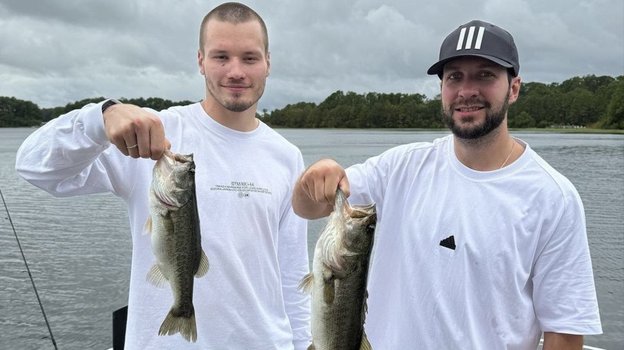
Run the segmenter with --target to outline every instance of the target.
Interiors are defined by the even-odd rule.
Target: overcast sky
[[[520,55],[520,74],[525,82],[561,82],[574,76],[595,75],[624,75],[624,0],[490,0],[480,1],[448,0],[358,0],[256,0],[243,2],[256,10],[268,25],[272,68],[265,93],[259,104],[259,110],[281,108],[290,103],[305,101],[318,103],[335,91],[421,93],[433,98],[439,91],[439,78],[426,75],[426,69],[437,60],[440,45],[445,36],[460,25],[474,19],[485,20],[505,28],[514,36]],[[199,24],[206,13],[222,1],[175,0],[0,0],[0,96],[10,96],[31,101],[42,107],[56,107],[85,98],[103,96],[118,98],[158,97],[174,100],[201,100],[204,96],[204,84],[196,63]]]

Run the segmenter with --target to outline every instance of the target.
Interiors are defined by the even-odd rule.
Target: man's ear
[[[199,70],[201,75],[205,75],[205,72],[203,66],[203,62],[204,56],[201,50],[198,50],[198,62]]]
[[[518,98],[520,90],[521,84],[521,77],[517,76],[512,79],[510,84],[509,101],[510,104],[515,102]]]

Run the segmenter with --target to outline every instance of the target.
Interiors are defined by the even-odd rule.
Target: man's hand
[[[304,218],[311,219],[315,219],[329,215],[333,209],[335,198],[337,188],[341,188],[345,195],[349,196],[349,183],[344,169],[336,162],[330,159],[323,159],[310,166],[300,177],[295,186],[293,193],[293,208],[296,214]]]
[[[135,158],[150,158],[156,160],[161,158],[165,150],[170,148],[170,143],[165,137],[164,128],[159,117],[137,106],[130,104],[116,104],[107,108],[103,114],[105,130],[108,138],[123,154]]]

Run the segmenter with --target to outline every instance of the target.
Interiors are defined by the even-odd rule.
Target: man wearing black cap
[[[345,170],[333,160],[321,160],[309,167],[298,180],[293,194],[293,208],[298,215],[310,219],[326,216],[332,211],[336,187],[346,191],[352,204],[376,203],[378,219],[368,285],[369,296],[365,330],[373,349],[536,349],[540,336],[544,336],[544,349],[582,349],[583,335],[602,333],[587,239],[583,205],[574,186],[533,151],[527,143],[510,135],[507,125],[507,107],[518,98],[521,83],[517,50],[512,36],[501,28],[482,21],[472,21],[454,30],[442,43],[438,60],[427,72],[440,77],[443,118],[453,134],[427,143],[415,143],[396,147]]]

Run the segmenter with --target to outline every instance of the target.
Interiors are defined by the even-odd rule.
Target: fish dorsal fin
[[[201,252],[201,256],[200,261],[197,272],[195,273],[195,277],[199,278],[204,276],[207,272],[209,268],[209,262],[207,257],[205,253],[202,248]]]
[[[369,341],[368,340],[365,332],[362,333],[362,338],[360,348],[358,349],[363,350],[372,350],[372,347]]]
[[[154,285],[155,286],[161,288],[167,285],[168,281],[168,280],[161,270],[157,264],[154,264],[148,273],[147,277],[147,281]]]
[[[307,273],[301,281],[299,285],[299,289],[309,293],[312,291],[314,281],[314,277],[313,273]]]

